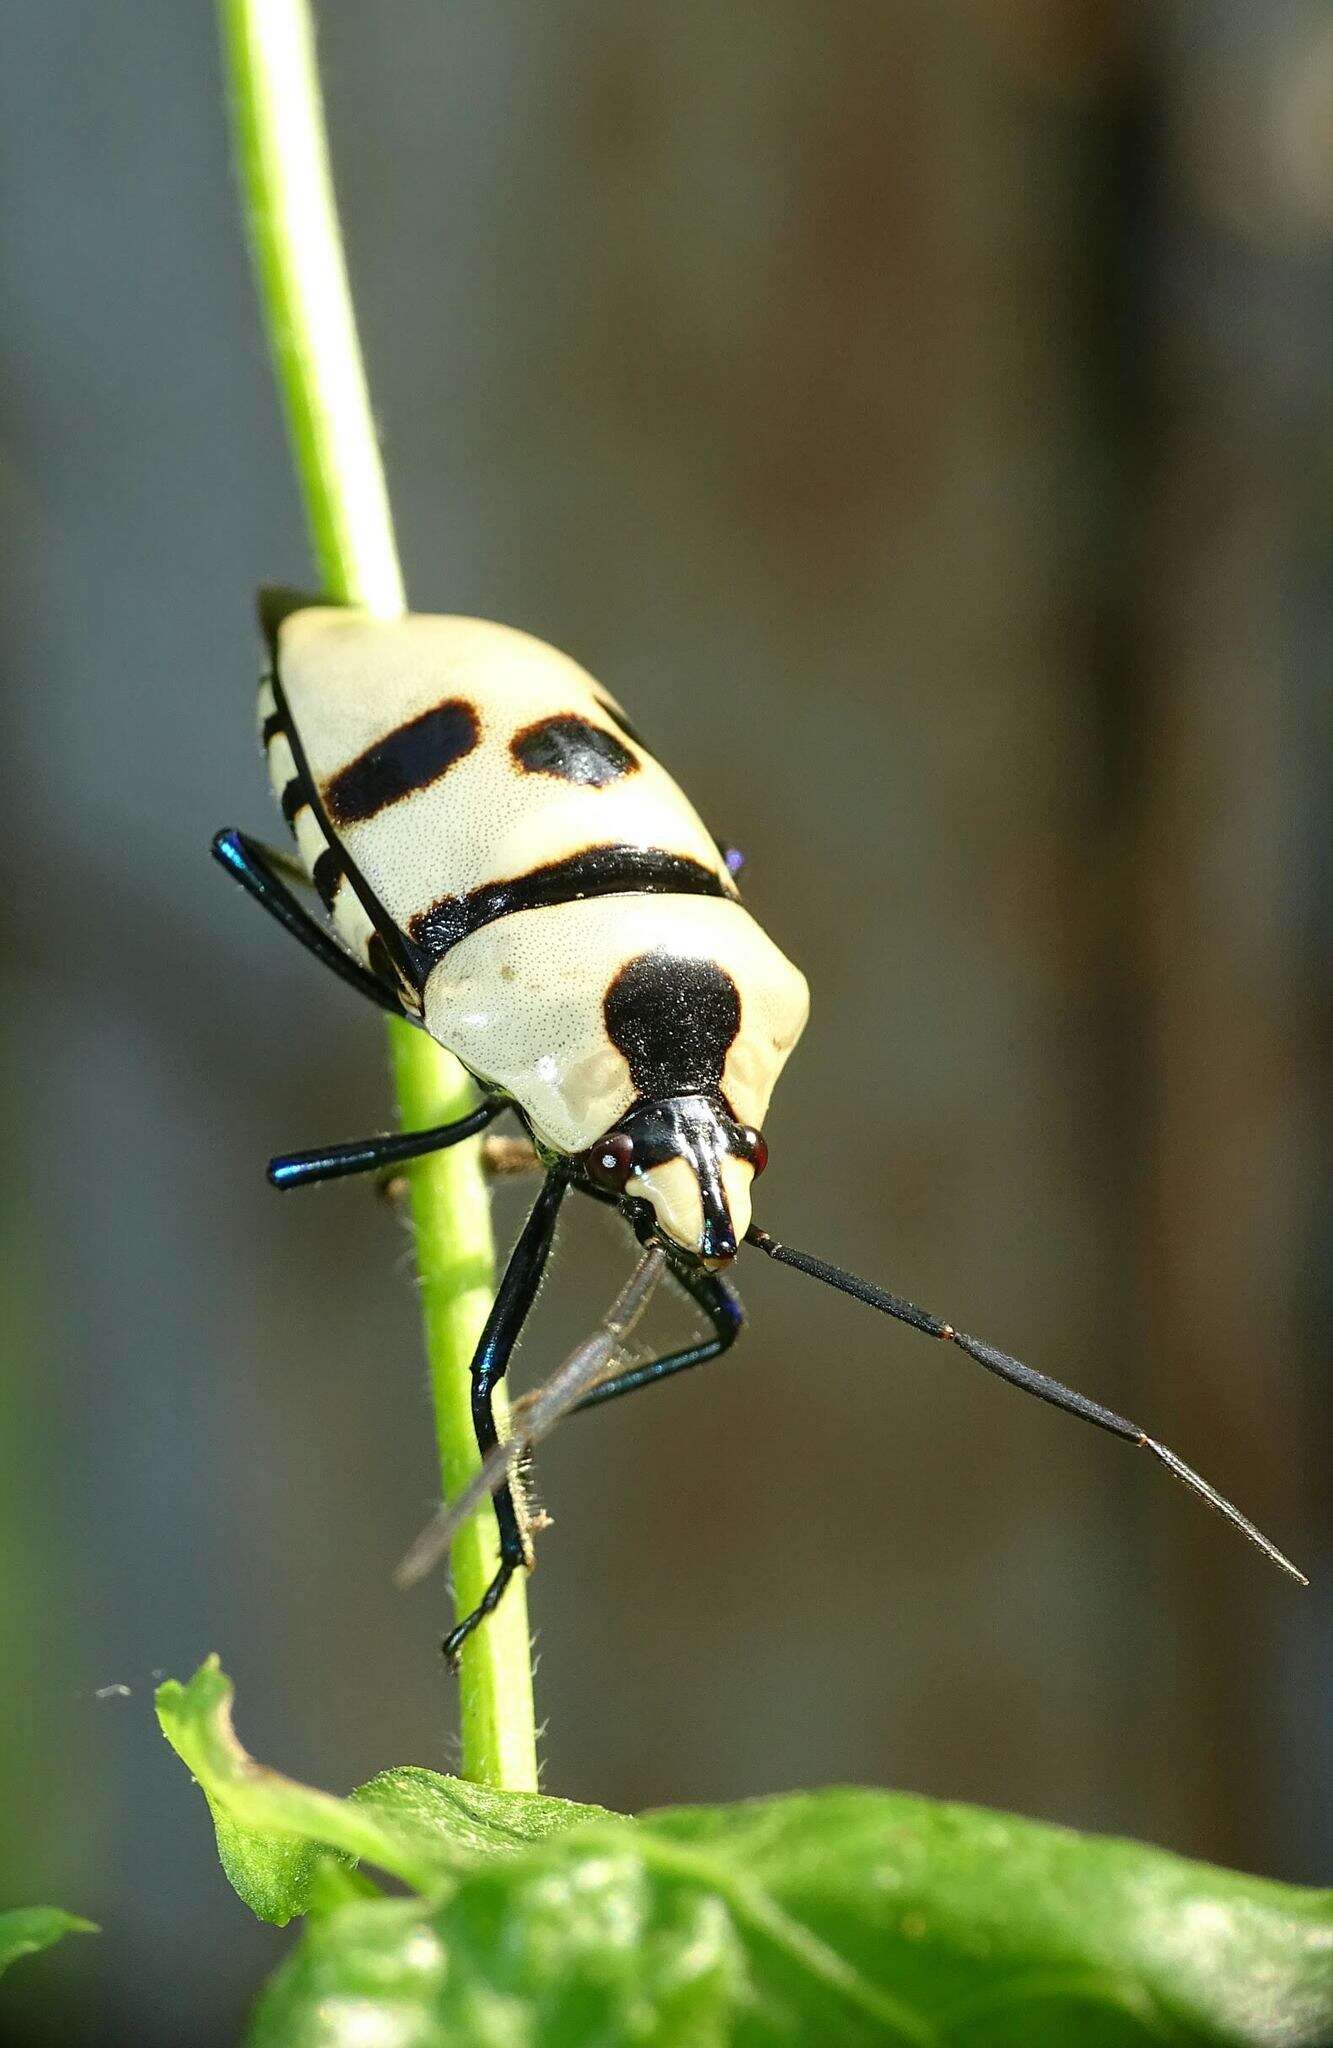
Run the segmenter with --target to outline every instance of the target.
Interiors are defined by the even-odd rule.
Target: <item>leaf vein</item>
[[[809,1927],[782,1908],[769,1893],[739,1877],[709,1857],[661,1841],[644,1831],[638,1846],[646,1861],[702,1884],[724,1900],[738,1921],[782,1952],[787,1958],[870,2018],[895,2029],[902,2040],[918,2048],[935,2048],[939,2038],[934,2027],[890,1994],[876,1986]]]

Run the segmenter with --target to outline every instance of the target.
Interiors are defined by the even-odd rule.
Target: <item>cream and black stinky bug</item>
[[[271,667],[260,688],[261,727],[273,788],[297,846],[300,865],[230,829],[213,842],[218,860],[299,942],[374,1003],[419,1025],[463,1062],[481,1089],[481,1105],[453,1124],[275,1158],[268,1176],[281,1190],[389,1166],[470,1138],[506,1110],[524,1127],[546,1176],[505,1271],[471,1368],[478,1449],[495,1465],[493,1398],[537,1292],[562,1202],[570,1188],[619,1208],[642,1246],[653,1245],[712,1328],[707,1339],[605,1379],[577,1405],[596,1406],[724,1354],[740,1331],[743,1310],[725,1274],[743,1243],[961,1350],[997,1376],[1150,1452],[1293,1577],[1302,1576],[1236,1508],[1139,1426],[893,1294],[780,1242],[751,1222],[752,1183],[768,1162],[762,1129],[771,1091],[807,1020],[807,983],[743,907],[730,857],[644,744],[615,700],[571,659],[518,630],[461,617],[410,615],[388,620],[275,590],[260,598]],[[532,1556],[505,1465],[494,1474],[502,1562],[482,1601],[445,1640],[451,1657]],[[332,926],[307,910],[290,885],[294,870],[312,882]]]

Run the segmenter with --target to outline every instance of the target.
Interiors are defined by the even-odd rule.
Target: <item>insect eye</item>
[[[590,1149],[585,1156],[590,1177],[600,1185],[617,1192],[623,1191],[632,1168],[634,1148],[632,1139],[623,1132],[611,1134]]]
[[[741,1133],[742,1143],[742,1154],[750,1163],[756,1178],[764,1172],[768,1163],[769,1153],[768,1147],[763,1135],[752,1127],[745,1127]]]

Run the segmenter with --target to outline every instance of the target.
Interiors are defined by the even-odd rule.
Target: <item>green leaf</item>
[[[420,1891],[438,1892],[454,1873],[477,1857],[522,1847],[603,1811],[529,1794],[501,1794],[412,1767],[385,1772],[345,1800],[304,1785],[258,1764],[242,1747],[231,1724],[234,1688],[212,1656],[186,1685],[169,1680],[158,1689],[156,1705],[162,1731],[204,1791],[214,1822],[220,1859],[235,1890],[257,1916],[279,1926],[310,1910],[326,1911],[367,1887],[364,1877],[352,1878],[349,1865],[362,1860]]]
[[[100,1931],[95,1924],[58,1908],[43,1906],[35,1906],[0,1911],[0,1975],[20,1956],[39,1952],[69,1933],[95,1933]]]
[[[475,1862],[436,1900],[348,1904],[310,1929],[259,2005],[249,2048],[345,2048],[374,2037],[404,2048],[605,2048],[777,2048],[777,2044],[913,2044],[913,2048],[1218,2048],[1325,2048],[1333,2038],[1333,1896],[1231,1874],[1128,1842],[1093,1838],[987,1812],[880,1792],[840,1791],[585,1824],[506,1857]]]
[[[403,1766],[383,1772],[350,1795],[351,1800],[427,1844],[440,1870],[455,1871],[478,1857],[524,1849],[586,1821],[616,1818],[602,1807],[571,1802],[527,1792],[503,1792],[414,1766]]]
[[[776,2048],[797,2043],[972,2048],[1324,2048],[1333,2040],[1333,1895],[1242,1876],[1147,1848],[974,1809],[879,1792],[840,1789],[718,1808],[659,1812],[634,1821],[530,1794],[501,1794],[414,1768],[386,1772],[344,1801],[256,1765],[231,1731],[231,1686],[212,1659],[188,1684],[162,1687],[158,1711],[168,1737],[198,1778],[214,1811],[223,1859],[240,1894],[268,1918],[317,1913],[257,2010],[251,2048],[353,2048],[373,2039],[406,2048]],[[356,1857],[404,1881],[418,1898],[367,1897]]]

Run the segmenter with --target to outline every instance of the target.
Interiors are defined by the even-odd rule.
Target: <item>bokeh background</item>
[[[1333,548],[1333,17],[1307,0],[1127,8],[1085,0],[490,5],[323,0],[323,63],[351,266],[414,602],[513,621],[572,651],[621,695],[719,830],[747,849],[749,901],[813,982],[813,1021],[774,1106],[763,1221],[930,1304],[1141,1418],[1236,1497],[1313,1575],[1303,1596],[1144,1461],[787,1271],[744,1269],[752,1333],[727,1365],[568,1427],[539,1463],[552,1529],[532,1588],[547,1787],[626,1808],[852,1779],[993,1803],[1287,1876],[1328,1880],[1332,1812],[1327,1325],[1328,722]],[[278,833],[253,740],[254,586],[311,574],[234,206],[209,8],[10,0],[1,96],[7,1046],[5,1375],[0,1400],[0,1879],[4,1903],[51,1897],[106,1928],[24,1967],[3,1988],[6,2039],[223,2045],[288,1938],[252,1924],[218,1871],[204,1805],[154,1731],[151,1685],[217,1648],[238,1681],[241,1734],[261,1757],[335,1788],[399,1760],[450,1766],[456,1703],[437,1654],[445,1588],[395,1596],[387,1572],[432,1503],[431,1435],[404,1225],[356,1185],[279,1202],[261,1180],[269,1152],[381,1127],[387,1096],[380,1026],[249,907],[206,857],[218,824]],[[571,1213],[519,1380],[550,1368],[626,1268],[613,1224]]]

